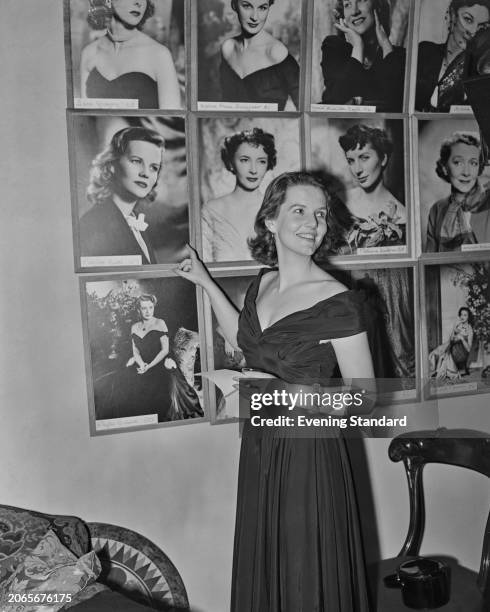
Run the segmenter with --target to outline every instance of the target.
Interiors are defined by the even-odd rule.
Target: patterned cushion
[[[94,582],[102,569],[95,552],[89,552],[78,559],[68,549],[63,546],[53,531],[49,530],[38,544],[33,552],[25,557],[24,562],[19,565],[5,587],[5,591],[0,600],[0,609],[4,612],[35,612],[39,611],[40,604],[35,602],[36,595],[49,593],[53,594],[54,601],[43,602],[41,607],[44,612],[58,612],[72,597],[86,586]]]
[[[63,545],[73,552],[76,557],[80,557],[90,550],[90,542],[88,530],[85,524],[81,519],[74,517],[45,514],[14,507],[0,505],[0,593],[5,583],[16,569],[23,561],[27,555],[33,551],[49,529],[53,530]]]

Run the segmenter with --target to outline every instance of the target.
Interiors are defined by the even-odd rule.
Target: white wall
[[[65,114],[66,99],[64,69],[62,5],[60,0],[2,0],[0,31],[0,179],[3,214],[0,229],[1,294],[0,307],[0,502],[55,513],[77,514],[87,520],[114,523],[139,531],[157,543],[170,557],[183,576],[194,610],[201,612],[225,612],[229,604],[236,479],[239,442],[235,426],[198,424],[89,438],[88,419],[78,287],[73,268]],[[448,520],[438,521],[436,538],[428,541],[428,549],[443,549],[443,544],[473,567],[477,566],[488,493],[474,477],[462,481],[450,470],[433,469],[428,485],[436,492],[436,506],[430,508],[429,523],[443,508],[457,524],[453,530]],[[379,534],[382,555],[395,554],[404,537],[407,522],[406,487],[400,467],[387,460],[387,440],[371,440],[366,443],[367,465],[372,481],[372,504],[378,517],[377,526],[366,527]],[[464,410],[469,416],[488,402],[482,397],[445,402],[454,414]],[[439,489],[443,483],[449,485],[450,505]],[[361,497],[361,513],[369,497]]]

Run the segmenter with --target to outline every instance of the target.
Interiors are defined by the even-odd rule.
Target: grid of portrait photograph
[[[174,272],[192,248],[230,299],[240,310],[249,287],[263,266],[253,259],[249,241],[255,237],[255,221],[269,184],[285,172],[307,171],[325,187],[335,230],[316,252],[314,261],[349,288],[364,292],[375,323],[370,343],[376,378],[396,381],[391,387],[393,402],[421,402],[428,397],[489,392],[490,373],[490,112],[490,0],[115,0],[64,0],[68,138],[75,271],[80,280],[91,434],[202,421],[224,422],[237,417],[238,378],[248,367],[243,353],[230,345],[215,318],[205,292]]]

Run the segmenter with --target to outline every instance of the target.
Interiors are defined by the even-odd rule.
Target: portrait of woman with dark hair
[[[458,311],[458,320],[455,324],[448,340],[431,351],[429,355],[429,370],[430,376],[440,380],[460,380],[462,376],[469,375],[468,363],[470,352],[472,348],[474,334],[472,325],[473,319],[471,312],[468,307],[461,307]]]
[[[265,27],[271,6],[274,4],[274,0],[231,0],[231,6],[240,25],[240,33],[236,36],[225,39],[221,46],[220,80],[222,100],[228,102],[255,103],[266,103],[277,104],[277,110],[284,110],[288,99],[297,110],[299,102],[299,65],[283,43],[267,31]]]
[[[464,245],[490,243],[490,206],[489,187],[481,184],[479,180],[484,168],[482,159],[481,144],[478,135],[466,132],[455,132],[442,142],[436,166],[436,175],[450,185],[450,195],[437,201],[430,209],[427,227],[425,251],[432,252],[457,251]]]
[[[403,103],[406,54],[404,48],[391,44],[389,36],[391,27],[390,4],[388,0],[337,0],[334,12],[337,35],[329,35],[323,40],[321,64],[324,82],[324,91],[322,97],[322,104],[358,104],[375,106],[377,111],[401,112]]]
[[[407,218],[405,206],[388,190],[383,181],[383,176],[393,151],[393,144],[384,129],[359,124],[355,124],[339,137],[339,143],[344,153],[349,170],[357,185],[345,192],[345,203],[352,217],[352,221],[346,240],[348,247],[347,252],[354,252],[359,248],[383,247],[406,244],[406,226]]]
[[[83,48],[80,63],[80,97],[100,99],[136,99],[140,109],[178,109],[182,107],[179,84],[173,58],[168,48],[141,30],[146,22],[153,14],[155,9],[153,0],[89,0],[87,20],[91,30],[103,33]]]
[[[253,231],[254,220],[262,201],[263,195],[259,188],[267,171],[273,170],[277,162],[277,154],[274,136],[260,128],[255,127],[251,129],[239,132],[225,138],[221,150],[221,158],[227,170],[236,176],[235,187],[231,193],[208,201],[202,206],[201,217],[203,248],[203,257],[205,261],[247,260],[251,258],[247,242]]]
[[[232,612],[300,610],[334,610],[338,612],[367,612],[369,608],[357,511],[351,471],[344,439],[338,429],[333,436],[284,436],[278,427],[264,427],[258,436],[249,419],[243,427],[238,483],[231,607]],[[249,286],[240,314],[213,279],[193,248],[179,267],[179,275],[202,287],[207,294],[219,325],[231,345],[242,349],[248,366],[276,378],[279,385],[328,385],[339,371],[343,378],[372,379],[374,374],[367,334],[367,318],[362,296],[356,291],[349,290],[315,263],[316,254],[324,242],[334,240],[338,229],[330,199],[321,182],[307,172],[290,172],[279,175],[269,184],[255,222],[255,237],[250,240],[251,253],[257,261],[266,265]],[[298,505],[298,488],[303,492]]]
[[[442,42],[433,42],[429,40],[425,40],[419,43],[418,56],[415,107],[416,111],[433,112],[450,112],[451,106],[467,104],[463,84],[463,80],[467,46],[477,32],[488,27],[490,23],[490,0],[452,0],[448,4],[447,15],[448,25],[446,39]],[[422,7],[422,17],[429,6],[427,2]]]
[[[134,256],[132,263],[145,264],[157,263],[151,243],[145,232],[148,228],[143,213],[138,212],[138,204],[153,199],[162,163],[164,144],[163,138],[155,131],[141,127],[129,127],[118,131],[114,134],[109,144],[92,162],[87,197],[93,206],[79,220],[80,257],[121,257]]]

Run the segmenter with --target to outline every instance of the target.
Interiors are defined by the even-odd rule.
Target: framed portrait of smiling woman
[[[91,109],[181,109],[185,106],[186,66],[185,40],[186,0],[65,0],[65,28],[68,98],[68,107]]]
[[[380,117],[328,118],[315,114],[310,117],[310,131],[311,145],[307,167],[323,176],[333,200],[333,208],[342,230],[330,253],[344,256],[359,255],[376,255],[407,256],[411,242],[410,222],[411,212],[408,204],[409,172],[405,151],[405,141],[407,126],[404,119],[388,119]]]
[[[311,46],[311,111],[354,111],[401,112],[404,107],[404,96],[406,76],[406,53],[411,21],[411,4],[405,0],[315,0],[313,5]]]
[[[197,72],[197,110],[225,110],[267,111],[302,110],[300,90],[300,70],[302,19],[302,0],[201,0],[196,3],[197,45],[193,50]]]
[[[425,112],[472,112],[466,97],[463,85],[466,57],[466,48],[477,32],[490,26],[490,0],[421,0],[418,24],[418,36],[416,77],[415,110]]]
[[[490,167],[483,163],[482,146],[477,123],[469,118],[448,119],[418,120],[418,172],[416,172],[420,202],[420,219],[422,251],[426,253],[444,253],[490,249]]]
[[[77,112],[68,114],[72,208],[74,231],[75,267],[77,271],[113,267],[128,267],[175,263],[183,259],[185,246],[189,239],[188,189],[185,148],[186,132],[184,116],[171,115],[147,116],[131,116],[82,114]]]
[[[284,172],[300,170],[301,166],[300,122],[298,117],[284,117],[276,115],[272,117],[257,116],[253,117],[198,117],[197,122],[200,142],[197,149],[200,153],[198,162],[199,185],[195,184],[195,199],[201,202],[200,215],[200,234],[203,260],[210,263],[221,262],[252,262],[247,239],[254,235],[255,217],[261,205],[266,187],[272,179]]]

